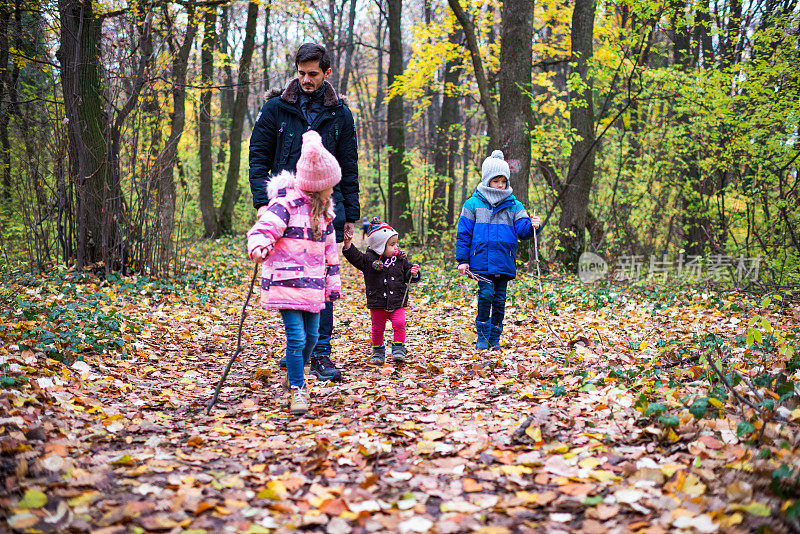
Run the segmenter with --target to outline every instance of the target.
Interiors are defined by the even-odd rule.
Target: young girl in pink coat
[[[317,131],[309,130],[303,136],[301,154],[295,175],[285,171],[271,179],[268,185],[269,206],[248,233],[248,254],[253,261],[262,262],[261,303],[263,308],[279,310],[285,327],[286,339],[286,366],[290,391],[290,413],[302,414],[308,411],[308,401],[303,374],[304,363],[309,358],[318,338],[319,314],[327,302],[340,298],[341,283],[333,222],[334,212],[331,196],[334,186],[341,180],[341,169],[335,157],[325,149]]]

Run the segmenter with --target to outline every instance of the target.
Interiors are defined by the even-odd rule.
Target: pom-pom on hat
[[[304,191],[314,192],[323,191],[334,186],[341,181],[341,168],[335,157],[324,147],[319,133],[311,129],[303,134],[302,139],[301,154],[296,167],[296,184],[298,188]]]
[[[367,233],[367,245],[368,249],[372,250],[380,256],[384,253],[388,241],[392,236],[396,236],[399,234],[393,228],[384,222],[382,222],[375,216],[370,223]]]
[[[494,150],[489,157],[484,160],[481,171],[482,175],[481,183],[486,186],[489,186],[491,179],[499,176],[503,176],[508,180],[510,180],[510,169],[509,164],[505,161],[503,152],[499,150]]]

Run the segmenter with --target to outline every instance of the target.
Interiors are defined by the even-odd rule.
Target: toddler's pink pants
[[[405,343],[406,329],[405,308],[401,308],[390,312],[386,310],[376,309],[370,309],[372,328],[372,346],[380,346],[384,344],[384,334],[387,320],[391,321],[393,329],[393,341],[396,343]]]

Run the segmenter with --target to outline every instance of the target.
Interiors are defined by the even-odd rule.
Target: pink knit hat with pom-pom
[[[341,179],[341,169],[337,159],[323,146],[320,134],[312,129],[303,134],[302,139],[301,154],[296,167],[296,184],[299,189],[311,192],[323,191],[336,185]]]

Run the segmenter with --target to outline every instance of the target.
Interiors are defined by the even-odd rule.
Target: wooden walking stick
[[[533,238],[534,248],[535,260],[537,272],[537,278],[539,290],[539,294],[541,299],[543,313],[546,318],[547,314],[547,309],[544,302],[543,287],[542,289],[541,278],[538,250],[538,230],[537,228]],[[548,321],[544,320],[546,325],[550,331],[554,336],[559,337],[550,325]],[[536,215],[535,208],[533,212],[534,218]]]
[[[253,286],[257,278],[261,264],[256,261],[252,279],[249,285],[249,290],[242,309],[238,330],[237,345],[236,349],[226,366],[222,375],[217,385],[213,396],[207,406],[207,413],[208,415],[218,399],[218,395],[235,359],[242,352],[242,346],[241,342],[243,326],[244,321],[247,314],[246,310],[253,292]]]
[[[537,228],[533,238],[535,259],[537,274],[538,285],[540,293],[541,294],[543,290],[541,283],[541,278],[539,262],[538,247],[538,232],[539,228]],[[536,215],[536,211],[534,208],[533,212],[534,218]]]

